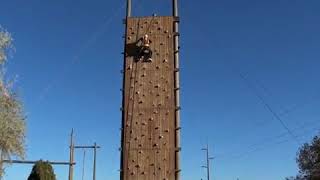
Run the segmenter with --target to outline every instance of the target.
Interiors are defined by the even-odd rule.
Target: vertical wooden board
[[[122,172],[125,180],[175,180],[175,116],[174,81],[173,22],[173,17],[146,17],[142,18],[128,18],[127,22],[126,41],[124,79],[124,126],[124,140],[125,144],[123,148],[123,163]],[[144,34],[148,34],[152,41],[151,48],[153,51],[153,62],[137,61],[136,55],[138,48],[135,44]]]

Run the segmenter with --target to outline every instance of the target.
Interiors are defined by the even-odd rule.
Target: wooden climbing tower
[[[127,0],[127,16],[125,20],[126,29],[124,59],[123,76],[122,128],[121,167],[121,180],[180,180],[180,132],[179,67],[179,36],[178,27],[179,21],[177,0],[172,0],[173,8],[172,16],[131,17],[131,0]],[[150,47],[153,52],[152,58],[152,62],[143,61],[138,59],[140,46],[136,44],[146,33],[152,42]]]

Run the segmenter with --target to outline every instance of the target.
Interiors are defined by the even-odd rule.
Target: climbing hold
[[[160,45],[164,45],[165,44],[161,42]]]
[[[149,121],[153,121],[155,119],[151,117],[150,116]]]
[[[160,84],[158,84],[154,86],[156,87],[154,88],[159,88],[160,86]]]
[[[156,143],[152,145],[155,147],[157,147],[159,145]]]
[[[163,32],[167,33],[170,31],[166,30]]]
[[[141,100],[140,99],[139,104],[142,104],[144,102]]]
[[[137,96],[139,94],[141,93],[138,91],[136,91]]]
[[[146,122],[143,122],[140,124],[145,125],[146,125]]]
[[[163,62],[166,63],[169,61],[166,59],[164,59]]]
[[[138,164],[134,167],[139,168],[140,168],[140,165]]]
[[[157,130],[160,128],[158,126],[154,128]]]
[[[160,139],[164,138],[164,136],[162,135],[160,135],[159,138]]]
[[[156,69],[160,69],[160,66],[156,66]]]
[[[128,36],[128,40],[131,40],[132,39],[131,36]]]
[[[165,130],[163,131],[167,133],[169,132],[169,129],[167,129]]]

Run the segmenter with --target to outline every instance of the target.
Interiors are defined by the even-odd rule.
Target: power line
[[[300,143],[299,141],[294,134],[284,122],[281,118],[271,107],[257,91],[250,83],[246,77],[242,74],[241,73],[239,74],[241,78],[252,91],[264,106],[273,116],[276,120],[278,120],[283,128],[289,133],[293,140],[294,139],[298,144]]]
[[[110,17],[104,22],[102,24],[96,31],[92,33],[92,34],[88,40],[82,44],[82,48],[81,46],[79,52],[72,57],[71,62],[72,65],[76,64],[85,51],[97,41],[101,35],[103,35],[109,28],[112,21],[118,16],[119,16],[122,11],[125,7],[126,4],[124,0],[122,4],[118,9],[116,9]],[[40,93],[39,98],[38,96],[38,101],[42,101],[55,84],[57,84],[62,77],[66,78],[66,73],[72,68],[68,67],[68,64],[64,64],[60,70],[59,74],[57,78],[51,80],[43,89]]]
[[[272,147],[276,145],[282,144],[290,141],[290,139],[284,139],[284,140],[273,142],[275,143],[270,143],[266,142],[261,143],[254,146],[249,146],[250,149],[242,153],[232,155],[224,157],[222,156],[218,156],[215,158],[221,158],[221,159],[230,157],[230,158],[234,159],[238,159],[248,155],[249,154],[266,149]],[[302,137],[306,136],[307,133],[312,131],[319,130],[319,127],[315,127],[317,128],[306,129],[300,133],[302,135],[296,135],[296,137]],[[288,134],[289,133],[284,133],[286,134],[279,135],[274,138],[270,139],[270,141],[268,142],[271,142],[278,139],[282,137],[286,137],[284,136]],[[296,128],[296,130],[300,130],[300,128]]]

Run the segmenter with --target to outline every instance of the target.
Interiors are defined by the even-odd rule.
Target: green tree
[[[3,160],[9,159],[10,160],[12,156],[16,156],[20,158],[24,158],[25,152],[25,117],[23,111],[22,104],[19,100],[17,95],[13,92],[11,87],[12,83],[6,83],[5,78],[4,79],[5,74],[4,67],[5,69],[5,64],[8,60],[7,55],[12,47],[12,39],[10,34],[0,26],[0,178],[3,176],[4,170]]]
[[[311,143],[305,143],[299,150],[296,161],[297,161],[299,168],[299,175],[295,177],[287,178],[287,180],[320,180],[320,137],[316,136],[317,137],[314,137]]]
[[[33,167],[31,173],[28,178],[28,180],[56,180],[56,179],[53,168],[52,167],[48,162],[46,162],[39,160]]]

